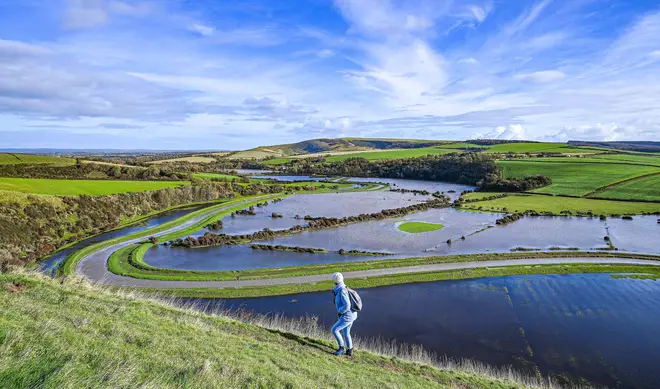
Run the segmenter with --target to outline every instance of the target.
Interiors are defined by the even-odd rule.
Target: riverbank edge
[[[140,279],[168,281],[220,281],[261,280],[309,276],[323,274],[331,274],[335,272],[346,272],[398,268],[425,265],[451,263],[484,262],[499,260],[546,259],[571,257],[576,258],[606,258],[639,259],[655,261],[660,261],[660,256],[647,254],[593,251],[578,252],[574,251],[542,251],[474,254],[402,258],[331,263],[331,264],[293,266],[241,270],[207,271],[183,270],[153,267],[143,261],[144,252],[152,245],[148,243],[128,246],[118,250],[108,258],[108,270],[117,275]]]
[[[660,266],[648,265],[627,265],[613,264],[574,263],[570,264],[547,264],[491,267],[438,271],[414,273],[405,273],[363,278],[353,278],[346,281],[352,289],[364,289],[403,284],[444,281],[453,281],[508,276],[531,275],[592,274],[612,273],[618,275],[639,275],[660,276]],[[109,286],[113,289],[119,289],[130,290],[148,295],[155,295],[168,298],[219,298],[224,299],[251,298],[299,294],[332,290],[334,285],[328,274],[328,281],[320,282],[232,288],[182,288],[178,289],[156,288],[136,288],[121,286]]]

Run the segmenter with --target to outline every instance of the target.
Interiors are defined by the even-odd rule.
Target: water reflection
[[[518,276],[400,285],[360,290],[365,307],[353,330],[358,336],[369,337],[378,336],[403,342],[420,344],[438,354],[458,358],[471,358],[498,366],[510,365],[532,373],[537,367],[544,376],[550,375],[558,380],[576,382],[583,378],[593,383],[619,388],[660,388],[660,371],[657,367],[660,339],[656,332],[660,325],[660,281],[621,279],[614,279],[606,274],[582,275]],[[261,313],[282,313],[288,317],[316,315],[329,328],[336,318],[328,291],[295,295],[237,300],[202,300],[198,305],[208,310],[220,305],[226,308],[241,308]]]

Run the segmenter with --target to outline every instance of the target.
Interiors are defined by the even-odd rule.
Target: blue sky
[[[245,0],[241,1],[201,0],[0,0],[0,148],[17,147],[203,149],[237,149],[313,138],[346,136],[445,139],[493,138],[547,140],[660,140],[660,7],[656,1],[590,0],[491,1],[407,0]]]

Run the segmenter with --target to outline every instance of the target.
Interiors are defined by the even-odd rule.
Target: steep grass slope
[[[360,350],[352,359],[330,356],[331,342],[311,338],[187,310],[178,309],[159,303],[101,290],[76,279],[60,282],[29,274],[0,274],[0,388],[138,388],[324,388],[523,388],[521,384],[463,370],[440,370],[427,365],[413,363]]]

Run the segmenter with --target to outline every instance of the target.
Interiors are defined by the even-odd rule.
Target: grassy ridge
[[[435,147],[428,147],[424,148],[418,148],[404,149],[357,153],[330,156],[326,158],[326,161],[331,162],[343,161],[349,158],[364,158],[368,160],[396,159],[412,158],[429,155],[440,155],[455,152],[455,150],[443,149]]]
[[[0,164],[50,164],[63,165],[76,163],[74,159],[62,157],[50,156],[34,155],[30,154],[8,153],[0,153]]]
[[[5,389],[22,388],[215,388],[382,388],[386,387],[415,388],[523,388],[522,384],[464,371],[438,369],[428,365],[417,364],[360,350],[352,359],[334,357],[329,354],[333,347],[331,342],[239,322],[231,319],[174,308],[167,305],[109,292],[75,281],[62,283],[31,275],[1,274],[0,279],[0,364],[0,387]],[[271,327],[286,329],[286,323],[270,322]],[[308,334],[313,330],[299,330]]]
[[[521,178],[527,176],[542,174],[552,179],[553,185],[536,190],[536,192],[581,196],[596,190],[601,187],[623,180],[660,171],[659,167],[622,164],[612,164],[584,163],[580,162],[568,163],[517,161],[497,161],[498,165],[503,169],[505,177]]]
[[[492,200],[472,202],[463,204],[462,208],[476,210],[506,212],[523,212],[529,210],[534,210],[538,212],[549,212],[557,215],[566,210],[570,211],[574,214],[591,212],[595,215],[614,215],[651,213],[660,212],[660,203],[651,203],[624,201],[616,201],[582,198],[575,198],[555,196],[524,194],[511,194],[502,198]]]
[[[81,195],[90,195],[95,196],[131,192],[138,192],[187,185],[187,182],[175,181],[126,181],[104,180],[68,180],[48,179],[4,178],[0,178],[0,190],[5,190],[39,194],[68,196]]]

